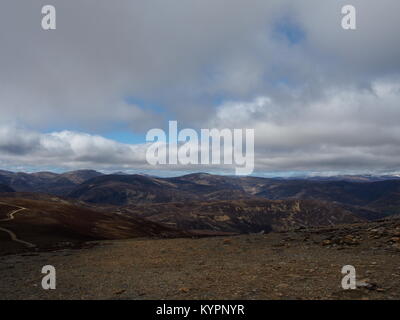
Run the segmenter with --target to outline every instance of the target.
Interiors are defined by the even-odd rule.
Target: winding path
[[[0,227],[0,231],[6,232],[6,233],[10,235],[12,241],[14,241],[23,244],[28,247],[33,248],[37,246],[29,242],[18,239],[15,233],[12,231],[5,228]],[[13,220],[15,218],[15,214],[24,210],[27,210],[27,208],[17,206],[8,204],[6,203],[0,202],[0,204],[4,204],[5,205],[14,207],[18,208],[18,209],[8,213],[8,218],[2,219],[0,219],[0,222],[4,222]]]

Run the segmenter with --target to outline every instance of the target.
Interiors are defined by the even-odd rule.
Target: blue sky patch
[[[287,41],[292,45],[295,45],[300,43],[305,40],[306,36],[305,32],[298,23],[289,18],[285,18],[276,23],[274,27],[274,32],[279,38],[283,38]]]

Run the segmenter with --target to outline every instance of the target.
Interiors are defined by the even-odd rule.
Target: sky
[[[398,35],[400,2],[396,0],[204,0],[200,1],[174,0],[45,0],[1,0],[0,9],[0,169],[19,171],[62,171],[87,168],[108,171],[147,172],[155,170],[166,175],[188,171],[225,172],[226,168],[199,166],[178,166],[152,167],[146,161],[146,133],[153,128],[167,129],[169,120],[177,120],[180,128],[253,128],[255,132],[255,173],[259,175],[325,174],[367,173],[375,174],[400,172],[400,39]],[[41,8],[49,3],[57,9],[57,30],[45,31],[41,28]],[[342,6],[352,4],[357,9],[357,30],[344,30],[341,26]]]

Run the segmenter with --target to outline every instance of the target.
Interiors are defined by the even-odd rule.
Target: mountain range
[[[145,175],[116,173],[108,175],[92,170],[81,170],[59,174],[48,172],[30,173],[16,173],[8,171],[0,171],[0,197],[5,217],[15,208],[25,207],[12,221],[1,222],[1,226],[16,230],[29,240],[47,245],[59,241],[80,241],[84,239],[124,239],[128,237],[185,237],[247,233],[264,233],[302,228],[358,223],[380,219],[400,213],[400,181],[394,177],[386,179],[344,179],[292,179],[226,176],[197,173],[171,178],[162,178]]]
[[[41,172],[33,173],[15,172],[0,170],[0,184],[4,184],[12,188],[16,191],[27,192],[40,192],[58,195],[66,195],[78,185],[89,179],[102,175],[102,174],[93,170],[85,170],[73,171],[61,174],[50,172]]]
[[[99,204],[109,204],[120,206],[154,203],[186,202],[199,201],[206,202],[210,201],[252,199],[283,200],[291,199],[314,200],[343,205],[347,209],[368,214],[377,218],[397,213],[399,208],[400,200],[400,180],[390,180],[367,182],[291,180],[251,177],[240,177],[220,176],[200,173],[171,178],[160,178],[138,175],[105,175],[92,178],[80,184],[65,196],[90,203]]]

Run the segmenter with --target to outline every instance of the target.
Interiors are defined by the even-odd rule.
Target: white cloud
[[[261,97],[249,102],[229,102],[220,106],[217,111],[217,118],[210,123],[218,127],[232,126],[239,127],[255,128],[256,140],[256,169],[270,171],[279,170],[302,170],[306,171],[319,170],[385,170],[392,171],[398,169],[400,153],[400,131],[397,119],[400,119],[400,109],[398,105],[400,98],[400,80],[391,79],[375,81],[372,85],[371,90],[358,90],[352,89],[340,91],[327,89],[322,98],[311,103],[293,100],[289,105],[283,105],[269,97]]]
[[[145,145],[131,145],[119,143],[114,141],[100,136],[68,131],[56,132],[47,134],[43,134],[14,127],[0,127],[0,148],[1,154],[0,159],[2,163],[12,166],[16,163],[26,166],[39,168],[44,167],[73,168],[89,168],[91,167],[100,169],[115,168],[139,168],[145,166]]]

